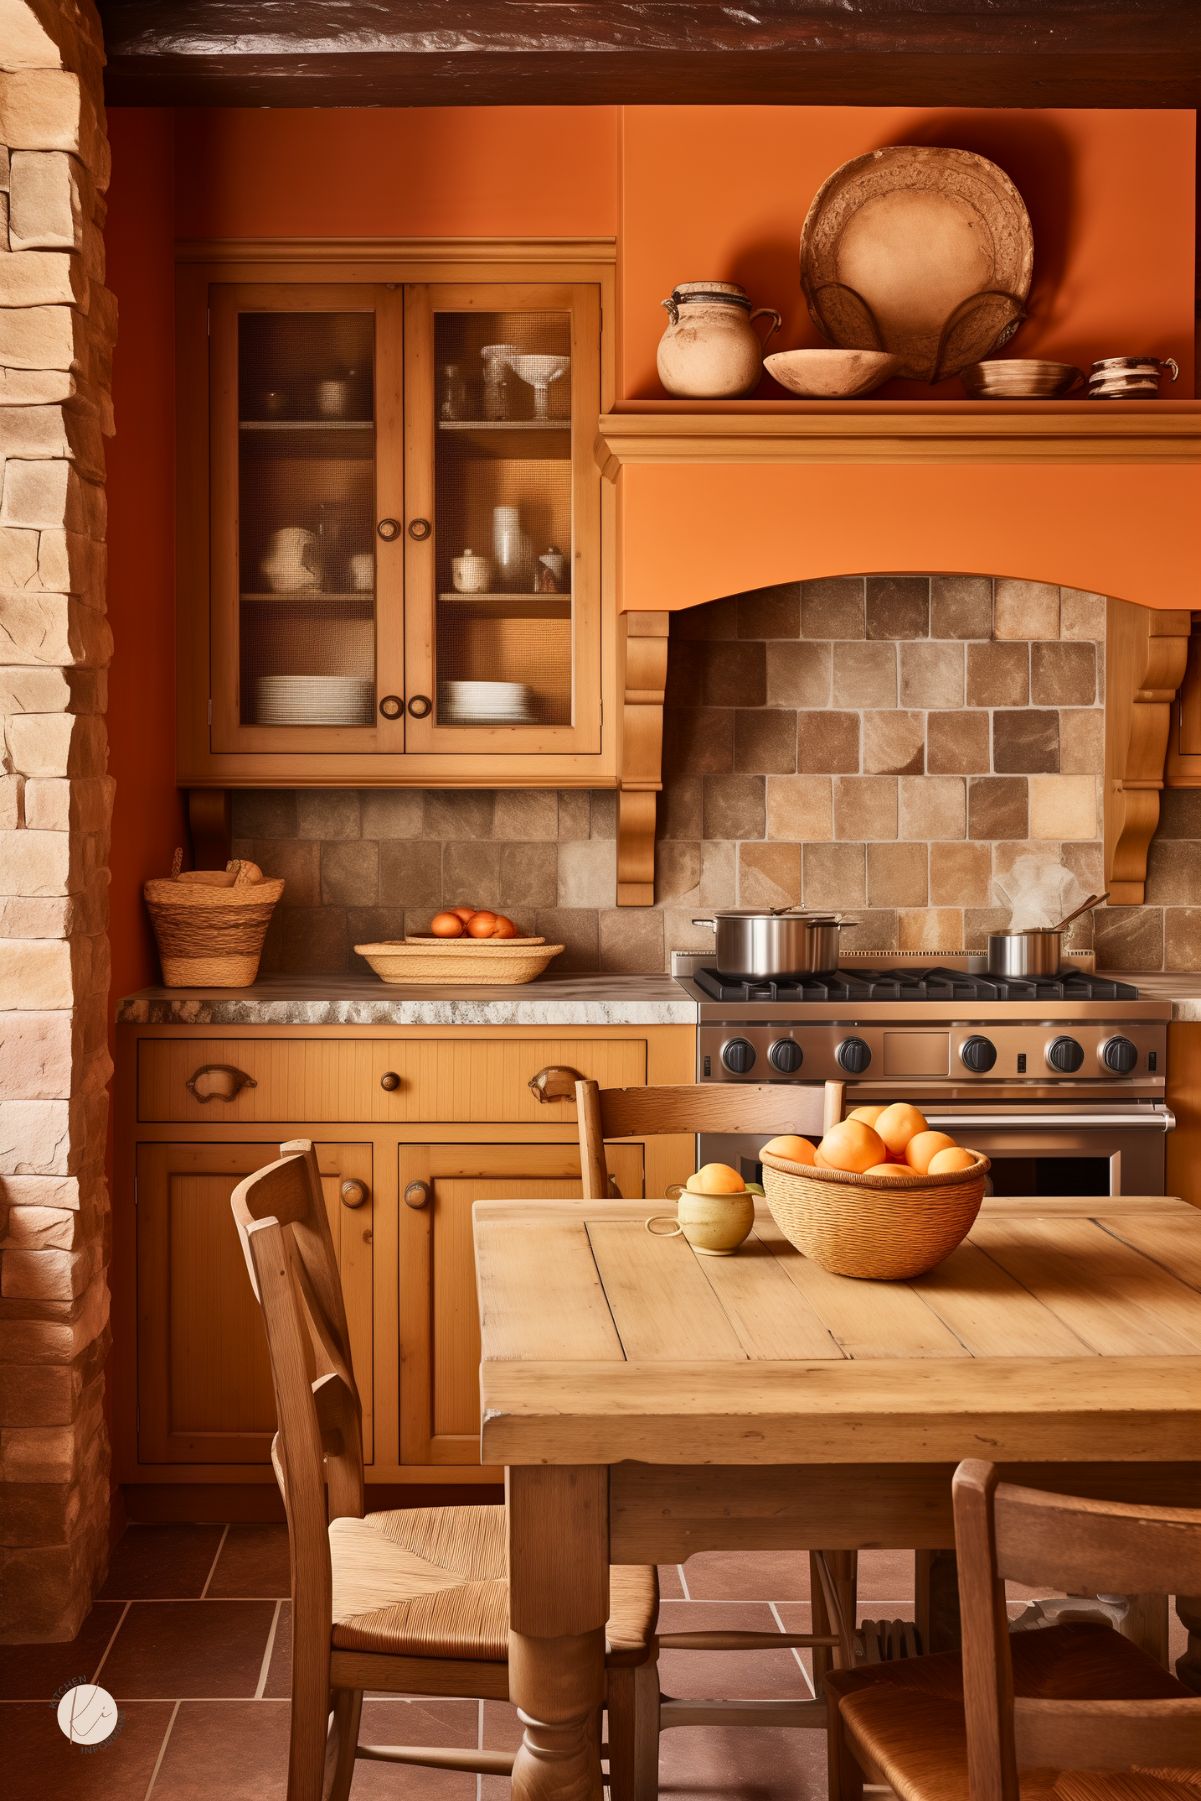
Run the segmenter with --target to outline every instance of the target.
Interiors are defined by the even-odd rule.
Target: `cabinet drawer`
[[[405,1124],[422,1122],[558,1124],[574,1119],[574,1096],[542,1102],[527,1086],[544,1068],[567,1067],[606,1086],[637,1086],[646,1082],[647,1042],[639,1037],[505,1039],[466,1032],[452,1037],[398,1036],[392,1039],[274,1039],[148,1040],[138,1046],[138,1117],[142,1122],[275,1122],[304,1125],[320,1121]]]

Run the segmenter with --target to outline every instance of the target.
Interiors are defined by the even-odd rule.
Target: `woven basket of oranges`
[[[833,1274],[892,1281],[916,1276],[935,1267],[961,1243],[975,1221],[985,1193],[990,1161],[978,1152],[961,1147],[945,1133],[931,1131],[919,1110],[905,1102],[887,1106],[858,1108],[828,1131],[817,1147],[797,1137],[772,1139],[761,1151],[765,1197],[773,1217],[792,1246]]]

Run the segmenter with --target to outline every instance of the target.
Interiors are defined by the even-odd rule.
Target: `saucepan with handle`
[[[1100,905],[1109,896],[1107,892],[1091,896],[1052,927],[988,934],[988,974],[1005,979],[1032,979],[1055,976],[1062,966],[1062,941],[1064,929],[1075,919]]]
[[[785,979],[791,976],[835,970],[839,965],[839,943],[842,926],[856,923],[835,914],[806,912],[796,908],[718,910],[709,916],[693,919],[693,924],[715,930],[715,967],[723,975],[760,980]]]

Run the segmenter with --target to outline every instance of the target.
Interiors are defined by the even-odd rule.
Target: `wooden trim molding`
[[[619,906],[652,906],[654,898],[654,861],[657,797],[662,785],[663,720],[670,614],[664,611],[632,613],[624,616],[625,644],[620,792],[618,799],[617,846],[617,898]]]
[[[1149,845],[1158,824],[1173,711],[1186,666],[1191,628],[1191,613],[1177,610],[1156,611],[1111,598],[1107,610],[1104,818],[1105,881],[1112,905],[1138,905],[1144,902]]]
[[[744,463],[964,463],[1058,463],[1201,462],[1201,406],[1194,402],[1105,405],[1056,402],[741,402],[736,410],[690,410],[690,403],[650,403],[637,409],[601,415],[596,453],[604,475],[613,481],[623,466],[635,464]]]
[[[322,238],[314,239],[296,238],[181,240],[176,248],[176,261],[183,263],[271,263],[386,265],[401,263],[419,266],[453,264],[456,268],[500,263],[530,265],[549,262],[559,266],[565,261],[613,265],[616,260],[616,240],[600,238]]]

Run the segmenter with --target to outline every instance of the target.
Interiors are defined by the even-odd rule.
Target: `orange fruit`
[[[689,1192],[708,1195],[740,1194],[745,1192],[745,1183],[741,1175],[728,1165],[714,1162],[705,1165],[687,1179],[685,1186]]]
[[[846,1115],[848,1119],[859,1121],[877,1130],[877,1122],[882,1113],[887,1110],[885,1104],[867,1105],[854,1108]]]
[[[874,1165],[864,1173],[870,1176],[884,1177],[890,1179],[898,1179],[909,1176],[913,1173],[906,1164],[894,1162],[889,1162]]]
[[[873,1165],[885,1161],[885,1148],[883,1142],[872,1128],[861,1121],[848,1119],[831,1127],[822,1139],[818,1149],[819,1155],[834,1168],[861,1174]]]
[[[927,1122],[919,1110],[909,1103],[898,1102],[884,1109],[875,1124],[875,1128],[890,1153],[898,1156],[903,1155],[911,1139],[928,1129]]]
[[[906,1161],[911,1169],[922,1174],[928,1173],[930,1162],[939,1151],[958,1148],[949,1134],[925,1129],[910,1139],[906,1149]]]
[[[808,1139],[792,1134],[786,1134],[774,1138],[762,1147],[763,1151],[797,1163],[813,1164],[815,1159],[815,1148]]]
[[[938,1151],[930,1158],[926,1172],[931,1175],[949,1174],[974,1167],[979,1159],[977,1153],[959,1146],[949,1146]]]

